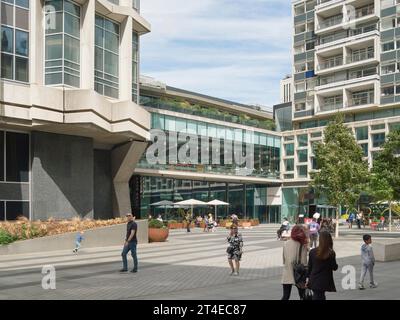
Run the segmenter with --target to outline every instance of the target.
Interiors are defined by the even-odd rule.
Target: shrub
[[[3,245],[11,243],[19,239],[17,238],[19,237],[14,236],[8,232],[2,229],[0,229],[0,245]]]
[[[149,221],[149,223],[148,227],[151,228],[158,228],[156,229],[164,228],[164,226],[163,222],[160,221],[155,219],[153,219]]]
[[[168,224],[174,224],[178,222],[175,220],[170,220],[169,219]]]

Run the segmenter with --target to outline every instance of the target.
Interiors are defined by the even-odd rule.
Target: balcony
[[[337,56],[339,57],[336,57],[329,59],[318,66],[317,70],[324,70],[332,68],[343,65],[343,57],[341,56]]]
[[[318,85],[315,89],[318,91],[329,89],[340,86],[350,85],[354,83],[358,83],[362,81],[379,80],[379,76],[377,68],[373,67],[374,68],[360,69],[353,69],[353,70],[337,72],[338,73],[328,76],[322,76],[320,77]]]
[[[328,46],[338,45],[339,44],[352,40],[351,37],[355,37],[361,35],[365,35],[365,37],[375,34],[379,36],[378,28],[376,24],[371,25],[357,28],[358,29],[351,29],[339,32],[336,32],[330,35],[324,36],[320,36],[318,39],[316,49],[322,49]]]
[[[370,51],[368,52],[363,52],[355,54],[352,54],[352,55],[348,57],[346,62],[349,64],[367,60],[372,59],[376,56],[375,55],[374,51]]]
[[[325,112],[334,111],[338,110],[343,109],[343,102],[341,101],[337,101],[337,102],[322,104],[324,105],[320,105],[319,110],[319,112]]]
[[[321,32],[327,32],[328,27],[332,31],[338,27],[342,25],[347,25],[350,23],[362,22],[360,20],[364,22],[369,19],[368,17],[372,18],[375,14],[375,7],[373,3],[357,9],[353,12],[350,12],[349,15],[337,14],[334,16],[327,18],[320,22],[316,29],[316,33]],[[332,28],[335,27],[336,25],[336,28]]]
[[[343,15],[338,15],[324,20],[324,21],[320,23],[318,28],[316,29],[319,30],[325,29],[327,28],[338,25],[342,24],[343,20]]]
[[[350,98],[347,104],[347,107],[355,107],[364,105],[375,104],[374,93],[373,91],[368,91],[363,93],[358,93],[352,96],[352,98]]]

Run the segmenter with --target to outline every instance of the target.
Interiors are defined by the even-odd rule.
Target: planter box
[[[183,227],[183,223],[170,223],[169,225],[168,223],[168,228],[171,229],[182,229]]]
[[[243,228],[248,228],[252,226],[251,222],[243,222],[242,225]]]
[[[167,228],[149,228],[148,230],[149,242],[165,242],[167,239],[169,235],[169,229]]]

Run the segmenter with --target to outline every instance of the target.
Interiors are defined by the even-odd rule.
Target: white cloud
[[[248,0],[244,1],[210,0],[197,1],[171,0],[147,0],[142,2],[141,14],[152,24],[152,33],[142,37],[142,74],[150,75],[170,85],[244,103],[259,103],[271,105],[279,102],[279,82],[290,70],[291,20],[289,11],[283,16],[276,16],[277,4],[282,2],[271,0]]]

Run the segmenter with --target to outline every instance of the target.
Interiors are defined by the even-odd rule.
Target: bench
[[[373,248],[374,254],[376,261],[384,262],[400,260],[400,239],[383,239],[381,240],[377,240],[373,242]]]

